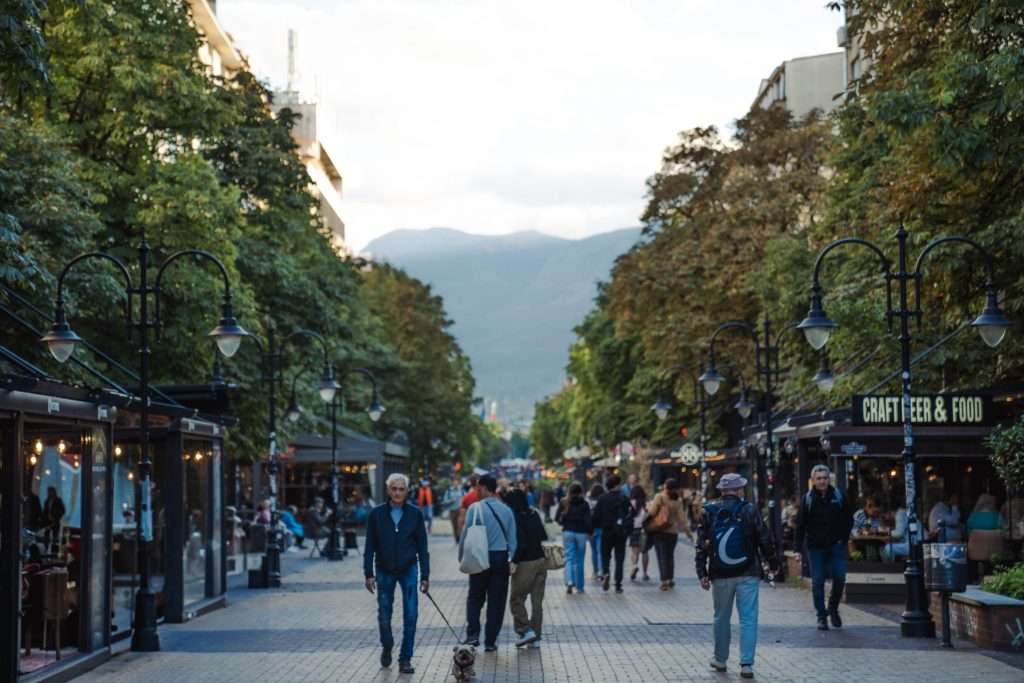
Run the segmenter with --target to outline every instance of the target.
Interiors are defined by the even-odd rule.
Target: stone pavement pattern
[[[161,653],[125,653],[76,680],[85,683],[321,683],[383,683],[395,681],[446,681],[454,639],[429,601],[420,596],[414,676],[399,676],[396,663],[388,670],[380,669],[375,601],[363,588],[360,556],[337,563],[307,559],[304,553],[287,555],[285,585],[280,591],[231,591],[229,607],[184,624],[161,627]],[[732,656],[727,675],[709,671],[711,598],[693,578],[692,547],[679,544],[677,589],[669,594],[658,591],[652,552],[652,582],[628,584],[622,596],[589,586],[585,595],[566,596],[560,573],[549,573],[543,639],[539,648],[516,650],[508,614],[497,654],[477,654],[477,680],[489,683],[570,683],[651,683],[689,681],[738,681],[738,634],[735,618]],[[902,640],[896,623],[849,606],[843,609],[845,629],[825,633],[816,631],[808,592],[781,586],[774,590],[762,584],[759,639],[755,669],[757,680],[799,683],[950,681],[983,680],[987,683],[1024,682],[1024,664],[1008,665],[963,642],[953,651],[943,650],[936,641]],[[458,630],[464,622],[466,579],[458,573],[452,539],[438,523],[431,540],[432,594]],[[395,636],[400,642],[400,599],[396,593]]]

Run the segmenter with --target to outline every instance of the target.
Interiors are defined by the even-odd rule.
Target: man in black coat
[[[812,596],[817,615],[819,630],[829,630],[828,618],[834,629],[843,626],[838,610],[845,586],[846,576],[847,546],[853,524],[853,506],[849,498],[830,484],[830,469],[821,463],[811,470],[812,488],[800,502],[795,534],[796,548],[803,549],[805,542],[812,583]],[[824,597],[824,584],[827,575],[832,576],[832,586],[827,608]]]
[[[621,478],[614,474],[606,480],[608,491],[599,498],[594,511],[594,527],[602,530],[601,540],[602,564],[604,568],[603,590],[608,592],[610,585],[610,561],[614,550],[615,564],[615,593],[623,593],[622,585],[624,569],[626,542],[631,531],[633,519],[628,499],[620,492]]]
[[[409,481],[407,476],[395,473],[389,476],[387,482],[388,502],[374,508],[368,515],[364,557],[365,588],[371,593],[377,592],[379,628],[382,648],[381,667],[390,667],[394,642],[391,625],[395,587],[401,586],[403,611],[403,636],[399,657],[400,673],[415,673],[411,662],[415,638],[418,605],[417,578],[421,592],[429,591],[429,564],[428,541],[423,516],[418,508],[408,503]]]

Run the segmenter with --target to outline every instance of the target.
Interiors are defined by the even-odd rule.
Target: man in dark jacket
[[[594,527],[602,530],[601,540],[602,564],[604,568],[603,590],[608,592],[610,585],[610,562],[613,550],[615,557],[615,593],[623,593],[622,585],[624,568],[626,543],[632,528],[633,518],[628,499],[620,492],[621,477],[614,475],[606,480],[608,491],[599,498],[594,510]]]
[[[755,507],[741,498],[748,480],[738,474],[730,473],[722,476],[717,485],[722,494],[720,500],[706,502],[698,527],[696,545],[696,573],[704,590],[713,589],[714,618],[713,623],[714,656],[709,665],[717,672],[726,672],[731,636],[730,623],[734,601],[739,616],[740,628],[740,664],[742,678],[753,678],[753,666],[757,640],[758,600],[762,562],[767,562],[772,576],[779,570],[779,562],[772,535]]]
[[[373,509],[368,515],[364,557],[365,585],[370,594],[377,592],[379,628],[382,648],[381,667],[390,667],[394,642],[391,626],[395,586],[400,586],[402,594],[403,616],[403,636],[399,657],[400,673],[415,673],[411,661],[414,646],[418,605],[417,582],[419,578],[419,589],[426,593],[429,589],[429,560],[427,536],[423,517],[419,509],[408,503],[409,481],[405,475],[391,474],[387,481],[389,501]],[[419,567],[419,577],[417,576],[417,559]]]
[[[812,583],[812,593],[820,630],[829,630],[828,617],[835,629],[843,626],[838,611],[846,580],[847,546],[853,524],[853,507],[850,500],[830,484],[830,471],[827,466],[818,464],[811,471],[812,488],[800,502],[795,534],[796,548],[803,549],[805,542]],[[827,574],[832,576],[832,585],[827,611],[824,598],[824,585]]]

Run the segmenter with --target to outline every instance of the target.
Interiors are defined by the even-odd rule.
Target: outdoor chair
[[[967,549],[968,561],[977,563],[978,581],[980,582],[984,577],[986,567],[991,565],[994,557],[1005,557],[1005,547],[1002,530],[974,530],[969,534]]]

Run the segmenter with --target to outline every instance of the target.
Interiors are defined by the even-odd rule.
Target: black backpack
[[[633,530],[633,525],[634,521],[632,509],[628,499],[620,493],[619,496],[619,502],[613,510],[613,515],[614,527],[617,533],[628,536]]]
[[[744,575],[754,562],[756,557],[756,551],[749,535],[747,525],[742,513],[748,502],[738,499],[734,502],[710,503],[706,505],[706,511],[711,529],[711,542],[710,563],[712,576],[724,578]]]

